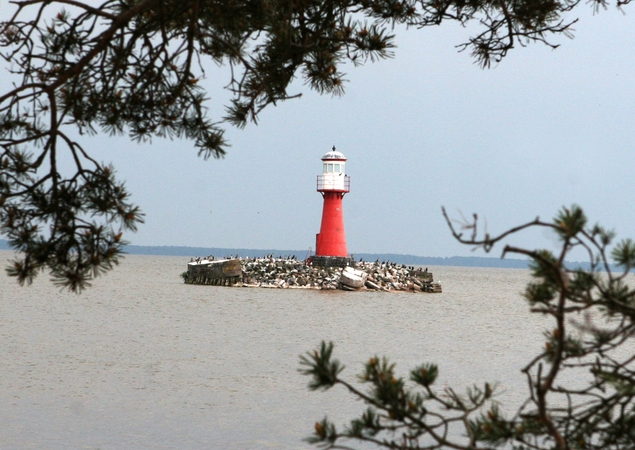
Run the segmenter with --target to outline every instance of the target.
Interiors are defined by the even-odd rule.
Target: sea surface
[[[298,373],[300,355],[317,347],[323,339],[335,342],[335,356],[347,366],[342,375],[355,383],[364,361],[375,355],[386,355],[397,364],[397,373],[407,376],[409,370],[426,361],[440,364],[439,387],[450,386],[461,392],[474,383],[497,382],[502,409],[513,413],[526,396],[526,382],[520,371],[545,343],[541,333],[552,326],[543,318],[530,314],[521,293],[529,277],[528,270],[449,267],[429,267],[443,286],[443,294],[293,290],[215,287],[184,285],[178,275],[185,270],[187,258],[130,255],[111,273],[99,279],[81,295],[61,291],[40,274],[32,286],[21,287],[1,272],[0,278],[0,449],[312,449],[303,439],[325,415],[341,426],[366,408],[340,388],[318,393],[307,390],[308,378]],[[5,267],[13,253],[0,250],[0,266]]]

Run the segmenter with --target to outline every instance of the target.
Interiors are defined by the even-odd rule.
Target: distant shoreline
[[[390,261],[398,264],[428,266],[454,266],[477,267],[508,268],[528,268],[528,260],[514,259],[504,259],[493,257],[429,257],[404,254],[355,253],[351,255],[357,262],[360,258],[366,261]],[[219,257],[234,255],[241,257],[263,257],[267,255],[282,256],[295,256],[299,259],[307,259],[307,250],[254,249],[209,248],[164,246],[127,246],[125,251],[130,254],[161,255],[195,257],[212,255]]]
[[[502,259],[494,257],[428,257],[404,254],[391,254],[355,253],[352,255],[356,261],[361,258],[365,261],[389,261],[400,264],[413,265],[486,267],[507,268],[528,268],[528,260],[512,259]],[[276,256],[295,256],[302,260],[309,256],[307,250],[254,249],[222,248],[209,248],[178,246],[142,246],[130,245],[125,247],[125,251],[130,254],[137,254],[193,257],[213,255],[219,257],[234,255],[241,257],[262,257],[272,254]]]
[[[361,258],[365,261],[389,261],[400,264],[427,266],[452,266],[475,267],[506,268],[520,268],[527,269],[529,260],[513,259],[503,259],[495,257],[461,257],[457,256],[447,257],[428,257],[405,254],[379,253],[356,253],[352,256],[357,260]],[[125,247],[126,254],[141,255],[168,256],[198,257],[213,255],[217,257],[222,257],[230,255],[237,255],[241,257],[263,257],[269,254],[287,256],[295,255],[299,259],[306,259],[308,250],[253,249],[221,248],[214,248],[179,246],[147,246],[129,245]],[[0,238],[0,250],[11,250],[6,240]]]
[[[446,257],[428,257],[405,254],[379,253],[356,253],[352,255],[357,261],[361,258],[365,261],[388,261],[400,264],[420,266],[441,266],[528,269],[530,259],[520,259],[492,257],[462,257],[458,256]],[[299,259],[307,259],[307,250],[252,249],[191,247],[185,246],[147,246],[129,245],[124,248],[125,253],[133,255],[171,256],[192,257],[199,257],[212,255],[219,257],[234,255],[241,257],[262,257],[272,254],[276,256],[290,256],[294,255]],[[588,270],[590,266],[588,262],[576,262],[566,261],[567,267]],[[0,250],[11,250],[6,239],[0,239]],[[615,265],[611,265],[611,269],[619,270]]]

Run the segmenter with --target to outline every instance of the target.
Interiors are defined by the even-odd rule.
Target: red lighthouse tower
[[[323,173],[317,177],[317,191],[322,194],[324,201],[320,231],[316,237],[316,252],[313,258],[314,263],[323,262],[319,265],[347,265],[350,259],[348,254],[345,235],[343,209],[342,205],[344,195],[350,191],[350,177],[345,174],[345,167],[346,157],[334,148],[322,157],[323,165]]]

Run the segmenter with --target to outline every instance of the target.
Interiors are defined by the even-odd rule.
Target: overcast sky
[[[293,89],[304,96],[263,111],[258,125],[226,133],[232,145],[225,159],[203,161],[189,142],[156,140],[142,145],[102,135],[84,142],[102,161],[112,162],[146,215],[146,224],[125,238],[138,245],[179,245],[200,247],[302,249],[314,248],[321,217],[322,197],[316,190],[316,177],[322,169],[320,158],[334,145],[348,157],[347,172],[351,178],[351,192],[343,199],[348,246],[350,253],[405,253],[426,256],[480,255],[454,242],[440,212],[442,204],[453,214],[475,212],[486,219],[491,234],[537,217],[550,219],[562,205],[581,204],[592,219],[616,230],[620,236],[635,236],[635,151],[635,61],[635,14],[625,15],[612,8],[594,17],[585,5],[573,39],[556,38],[561,47],[554,51],[538,43],[514,50],[501,64],[490,70],[481,70],[467,53],[457,53],[454,46],[464,41],[466,31],[450,24],[437,29],[397,31],[396,58],[347,70],[346,95],[340,98],[317,95],[298,82]],[[207,73],[212,116],[221,116],[222,83],[213,70]],[[548,246],[551,236],[540,233],[511,241],[528,246]]]

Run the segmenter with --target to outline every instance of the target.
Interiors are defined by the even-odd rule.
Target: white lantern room
[[[345,169],[345,165],[347,158],[333,147],[334,148],[322,157],[323,165],[323,174],[318,176],[318,186],[317,190],[321,192],[326,191],[350,192],[350,177],[346,175]]]

